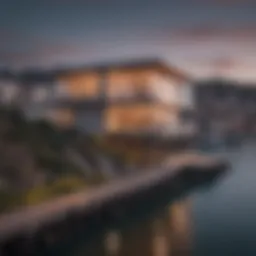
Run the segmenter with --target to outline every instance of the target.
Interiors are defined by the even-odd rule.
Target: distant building
[[[180,135],[191,134],[195,132],[195,124],[193,116],[194,108],[194,102],[193,89],[188,77],[181,72],[157,60],[147,60],[130,62],[95,66],[89,66],[80,68],[56,70],[50,73],[30,72],[22,74],[20,80],[24,92],[22,97],[23,101],[23,109],[32,116],[43,116],[49,118],[58,124],[64,126],[73,125],[82,130],[93,133],[136,134],[158,134],[179,136]]]
[[[9,105],[14,104],[19,93],[20,88],[18,83],[17,80],[16,75],[6,70],[2,70],[1,72],[0,70],[0,104]]]
[[[18,107],[24,111],[29,117],[34,118],[41,118],[42,115],[44,115],[47,108],[47,105],[54,94],[50,92],[55,89],[53,86],[54,80],[53,76],[47,72],[36,71],[32,71],[16,74],[6,71],[2,71],[0,74],[0,104],[7,106],[13,106]],[[44,106],[44,112],[39,110]]]
[[[218,80],[214,80],[212,81],[206,81],[198,83],[195,87],[196,109],[198,119],[198,123],[202,132],[208,133],[213,133],[221,135],[225,135],[234,133],[239,134],[243,134],[256,133],[256,87],[251,85],[241,85],[236,83]]]

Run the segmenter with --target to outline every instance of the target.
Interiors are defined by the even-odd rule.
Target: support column
[[[154,231],[153,244],[154,255],[157,256],[170,256],[171,248],[171,234],[172,230],[171,230],[169,210],[167,207],[154,221],[153,224]]]
[[[118,256],[121,248],[122,243],[122,239],[121,234],[119,231],[111,230],[113,231],[108,231],[105,235],[105,243],[106,251],[108,256]]]
[[[171,244],[172,242],[171,256],[187,256],[191,255],[192,247],[192,237],[191,214],[191,205],[190,201],[186,200],[182,201],[180,201],[170,206],[171,229]]]
[[[137,228],[132,228],[128,230],[122,232],[122,236],[121,247],[118,253],[118,256],[143,256],[141,255],[148,256],[155,256],[154,253],[152,239],[154,235],[153,232],[152,224],[152,220],[147,220],[137,224]]]
[[[103,237],[97,239],[78,254],[76,256],[84,255],[101,256],[190,256],[192,247],[190,213],[190,201],[180,201],[163,210],[156,218],[145,220],[140,222],[133,228],[121,232],[115,231],[108,231]]]
[[[84,246],[84,248],[80,248],[80,249],[73,253],[71,254],[74,256],[109,256],[109,254],[107,254],[107,252],[105,244],[105,238],[106,237],[102,236],[99,238],[95,239],[90,243]]]
[[[107,70],[102,70],[100,74],[99,88],[99,92],[100,96],[102,99],[106,99],[107,95],[107,91],[108,87],[107,89],[108,84],[107,77],[108,75]]]
[[[171,222],[169,208],[165,208],[162,213],[155,218],[144,221],[138,224],[137,228],[133,228],[130,230],[122,232],[122,239],[120,249],[115,256],[143,256],[141,255],[150,256],[170,256],[171,244]]]
[[[88,244],[83,247],[85,248],[81,248],[74,254],[71,255],[78,256],[117,256],[121,255],[119,254],[121,243],[121,233],[118,233],[120,232],[114,230],[110,230],[103,234],[99,237],[94,239],[93,241]]]

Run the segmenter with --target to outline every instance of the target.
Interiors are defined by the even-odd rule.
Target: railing
[[[115,133],[122,135],[128,135],[133,136],[131,135],[138,136],[151,136],[149,135],[155,136],[161,138],[161,137],[176,138],[193,138],[197,133],[197,128],[195,123],[191,122],[192,123],[185,123],[171,124],[173,123],[161,124],[156,125],[154,124],[146,126],[148,127],[144,127],[138,128],[140,127],[134,127],[134,129],[126,130],[125,128],[124,130],[120,129],[119,131],[115,131]]]

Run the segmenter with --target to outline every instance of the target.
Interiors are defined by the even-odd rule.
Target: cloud
[[[17,38],[20,34],[21,33],[17,33],[17,31],[15,32],[11,30],[5,29],[7,28],[1,28],[0,26],[0,35],[1,39],[8,40]]]
[[[0,41],[0,49],[5,46],[8,45],[13,44],[15,43],[16,45],[18,41],[19,43],[21,39],[25,37],[24,33],[21,32],[13,29],[8,29],[4,27],[0,27],[0,36],[1,40]]]
[[[213,60],[208,60],[208,67],[209,66],[210,66],[214,67],[218,69],[227,69],[236,68],[241,66],[241,63],[236,59],[229,57],[225,57],[225,56],[223,57],[218,57],[211,59]],[[203,63],[206,64],[207,64],[207,63]]]
[[[193,2],[199,4],[207,5],[224,6],[222,7],[229,6],[239,6],[237,5],[248,6],[255,5],[255,1],[253,0],[193,0],[190,2]]]
[[[251,41],[256,42],[256,26],[238,27],[226,27],[206,26],[197,26],[193,27],[176,30],[172,35],[173,35],[173,39],[185,41],[193,41],[197,42],[202,41],[206,41],[217,40],[221,41],[230,40],[234,40],[237,42],[253,42]]]
[[[45,42],[41,41],[39,42],[35,42],[29,49],[25,49],[17,47],[16,49],[7,50],[3,48],[0,48],[0,59],[1,65],[10,66],[15,67],[32,65],[39,66],[43,65],[47,63],[51,63],[56,60],[60,59],[64,56],[70,56],[75,55],[81,53],[82,49],[74,45],[63,43],[59,43]]]
[[[236,5],[240,4],[244,5],[253,4],[256,2],[253,0],[173,0],[175,1],[171,1],[175,4],[175,2],[181,4],[186,4],[189,6],[194,3],[207,5]],[[113,2],[128,2],[125,0],[45,0],[51,3],[64,4],[98,4],[98,3],[102,4],[106,3],[107,4]],[[165,1],[167,0],[155,0],[156,2],[160,2],[160,3]]]
[[[84,6],[88,5],[103,4],[108,4],[114,2],[119,2],[119,0],[49,0],[45,1],[50,3],[48,4],[61,5],[86,5]]]
[[[54,56],[60,55],[72,53],[77,53],[81,51],[82,50],[78,47],[74,45],[62,43],[42,43],[44,44],[36,45],[34,46],[30,53],[31,54],[35,56],[50,56],[56,55]]]

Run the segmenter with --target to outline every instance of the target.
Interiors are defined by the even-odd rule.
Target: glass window
[[[170,77],[159,74],[156,74],[150,78],[151,80],[151,91],[155,98],[159,101],[172,104],[177,104],[179,100],[178,93],[178,85],[176,81]]]

